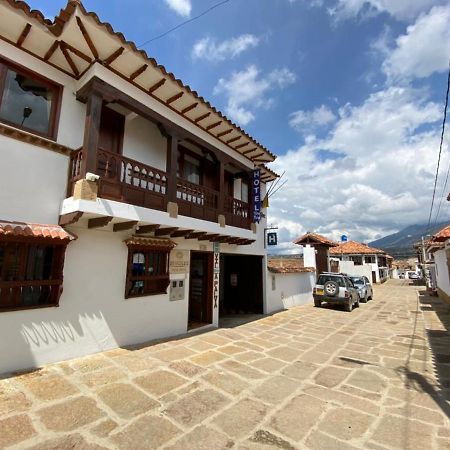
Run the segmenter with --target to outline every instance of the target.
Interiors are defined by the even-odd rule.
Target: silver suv
[[[359,307],[359,292],[352,282],[349,277],[344,274],[332,273],[322,273],[319,277],[313,290],[314,304],[316,307],[320,307],[323,302],[343,304],[346,311],[351,312],[354,307]]]

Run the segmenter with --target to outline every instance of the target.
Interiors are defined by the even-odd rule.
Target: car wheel
[[[360,298],[360,302],[365,303],[367,303],[368,299],[368,296],[366,292],[366,295],[362,298]]]
[[[339,286],[337,282],[329,280],[324,285],[324,290],[327,296],[333,297],[339,294]]]
[[[360,304],[360,300],[359,295],[357,298],[354,306],[356,307],[354,308],[359,308]]]
[[[350,312],[351,312],[353,308],[352,299],[349,299],[348,302],[345,303],[345,311]]]
[[[319,300],[314,300],[314,306],[317,307],[321,307],[321,301]]]

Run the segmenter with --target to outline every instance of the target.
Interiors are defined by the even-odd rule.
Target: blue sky
[[[252,135],[280,156],[272,167],[279,172],[286,171],[287,185],[272,198],[268,219],[280,229],[280,251],[292,252],[291,240],[306,231],[315,231],[334,238],[347,233],[351,239],[370,241],[410,224],[426,222],[431,199],[450,49],[450,0],[230,0],[205,16],[165,37],[143,46],[149,54],[242,126]],[[218,0],[109,0],[84,0],[83,4],[138,45],[217,4]],[[29,4],[52,18],[65,4],[62,0],[30,0]],[[449,160],[445,145],[438,191],[439,201]],[[450,217],[446,201],[441,210],[440,221]]]

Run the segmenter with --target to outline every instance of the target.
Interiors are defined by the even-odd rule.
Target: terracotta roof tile
[[[429,241],[429,243],[439,242],[443,242],[450,238],[450,225],[442,229],[433,236],[432,237]]]
[[[133,236],[123,241],[129,246],[146,246],[151,247],[156,249],[167,250],[169,251],[174,248],[177,244],[173,241],[167,238],[142,237],[137,236]]]
[[[303,259],[278,258],[269,258],[268,261],[268,270],[273,273],[300,273],[313,272],[316,270],[311,267],[304,267]]]
[[[40,224],[20,222],[15,222],[0,220],[0,239],[5,238],[19,237],[24,238],[38,238],[55,239],[63,241],[70,241],[76,239],[76,236],[68,232],[59,225],[47,224]]]
[[[339,244],[337,246],[330,249],[330,255],[349,254],[386,254],[386,252],[382,250],[376,248],[370,247],[368,245],[356,242],[357,241],[347,241],[347,242]]]
[[[309,232],[298,238],[294,241],[294,244],[302,245],[303,244],[310,244],[314,245],[314,243],[320,244],[327,245],[331,247],[339,245],[337,243],[319,234],[311,232]]]

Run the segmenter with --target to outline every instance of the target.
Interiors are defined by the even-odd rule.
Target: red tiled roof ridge
[[[314,232],[309,232],[292,241],[294,244],[298,244],[302,241],[306,239],[311,238],[316,240],[320,243],[326,244],[331,246],[335,246],[339,244],[329,239],[324,236]]]
[[[383,254],[387,255],[386,251],[372,247],[370,247],[366,244],[360,243],[356,241],[346,241],[348,242],[341,243],[337,246],[330,249],[330,254]]]
[[[439,242],[446,241],[444,240],[450,239],[450,225],[448,225],[440,230],[431,237],[428,242],[430,243]]]
[[[171,72],[167,72],[166,68],[162,65],[158,64],[154,58],[148,56],[146,51],[138,48],[134,42],[126,39],[123,33],[115,31],[110,23],[101,21],[97,14],[94,12],[87,11],[81,1],[77,0],[68,0],[66,7],[60,10],[60,13],[55,18],[53,22],[45,17],[41,11],[33,9],[24,1],[20,0],[3,0],[10,4],[13,8],[20,9],[27,15],[37,20],[44,25],[56,36],[60,36],[66,23],[75,12],[76,8],[79,7],[83,15],[93,18],[98,25],[106,28],[109,33],[118,37],[122,44],[129,46],[135,53],[139,53],[145,59],[150,62],[152,66],[159,69],[162,74],[167,76],[181,87],[191,94],[198,100],[202,102],[221,118],[256,145],[266,152],[275,160],[277,156],[243,130],[240,126],[233,122],[220,111],[211,105],[205,98],[200,95],[188,85],[186,85]],[[263,165],[265,169],[277,176],[277,174]]]

